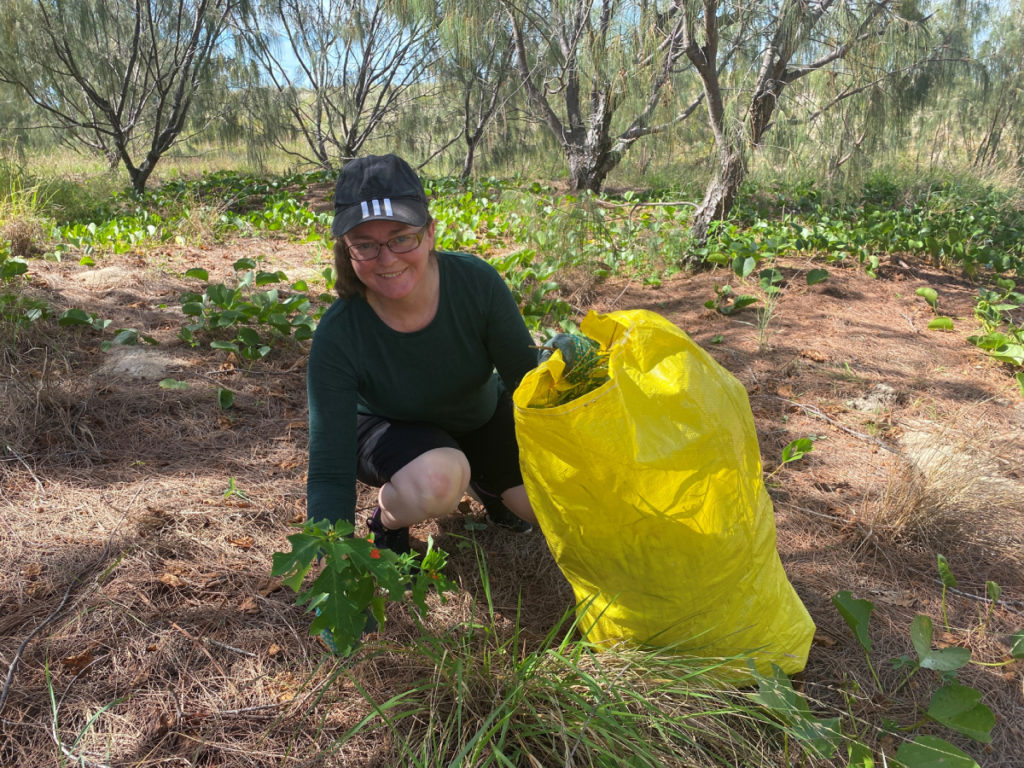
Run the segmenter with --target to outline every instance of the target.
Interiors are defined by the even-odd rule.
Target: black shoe
[[[381,510],[378,505],[368,522],[368,529],[373,535],[375,545],[379,548],[388,549],[400,555],[411,553],[411,548],[409,542],[409,531],[408,527],[391,530],[386,528],[381,521]]]
[[[518,534],[531,532],[532,524],[515,515],[503,502],[500,497],[485,490],[477,483],[473,481],[470,486],[485,508],[487,518],[491,523]]]

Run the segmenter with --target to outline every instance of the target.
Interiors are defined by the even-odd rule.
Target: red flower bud
[[[370,551],[369,556],[373,559],[380,559],[381,555],[380,550],[375,548]]]

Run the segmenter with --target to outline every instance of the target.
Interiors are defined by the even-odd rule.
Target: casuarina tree
[[[190,110],[200,90],[217,82],[218,46],[237,0],[5,0],[0,32],[0,80],[18,87],[45,116],[45,122],[62,141],[76,148],[86,148],[104,154],[113,166],[123,164],[136,191],[142,192],[158,161],[187,131]]]

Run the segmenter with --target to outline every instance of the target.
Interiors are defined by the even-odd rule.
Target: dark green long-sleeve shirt
[[[306,513],[309,520],[353,521],[356,498],[356,424],[358,411],[393,419],[432,423],[457,436],[481,426],[493,415],[501,384],[493,375],[495,368],[509,391],[515,389],[523,375],[537,363],[531,338],[511,293],[494,268],[481,259],[467,254],[438,252],[440,298],[435,318],[423,329],[409,333],[394,331],[381,320],[361,296],[335,302],[322,317],[312,342],[307,375],[310,434]]]

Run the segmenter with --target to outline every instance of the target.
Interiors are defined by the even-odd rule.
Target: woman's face
[[[394,221],[380,220],[363,223],[349,231],[344,237],[346,246],[371,243],[376,243],[380,245],[377,257],[369,260],[350,260],[355,274],[368,290],[382,299],[397,301],[413,295],[428,271],[430,263],[430,255],[435,243],[434,237],[435,227],[433,220],[423,230],[423,238],[417,248],[405,253],[395,254],[384,243],[397,237],[419,234],[421,228]]]

